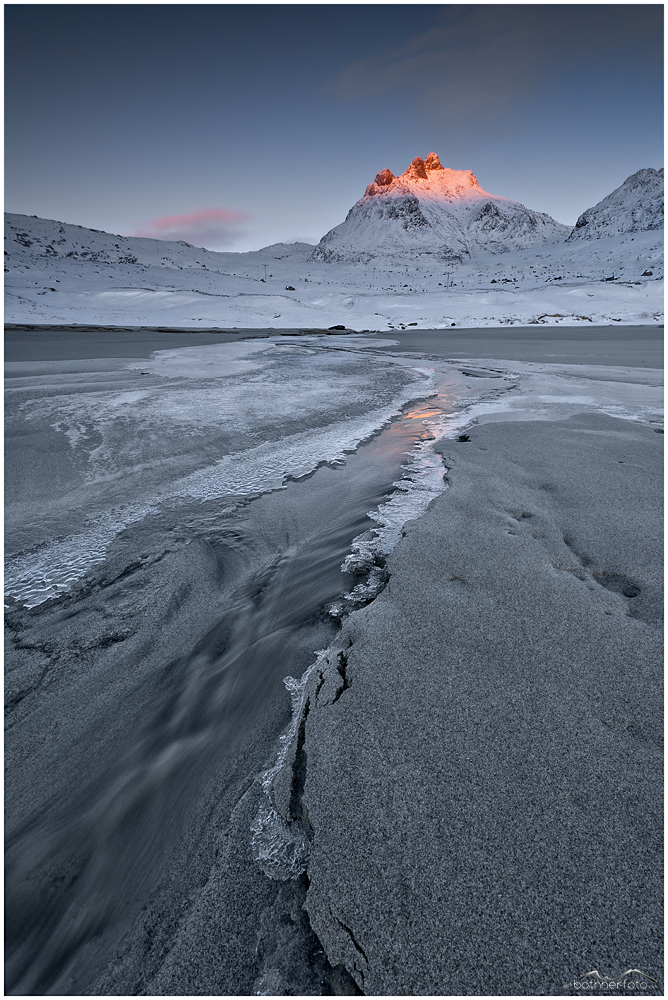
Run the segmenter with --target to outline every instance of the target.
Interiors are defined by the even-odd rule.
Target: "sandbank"
[[[600,414],[582,414],[560,421],[491,423],[472,428],[468,441],[442,443],[450,489],[410,526],[389,561],[390,583],[374,603],[347,619],[337,656],[311,678],[305,728],[306,778],[302,804],[313,834],[306,912],[332,963],[343,962],[366,995],[562,995],[576,978],[595,967],[611,977],[633,967],[660,981],[661,764],[661,436],[648,427]]]

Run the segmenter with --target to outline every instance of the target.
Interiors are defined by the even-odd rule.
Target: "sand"
[[[351,616],[343,629],[340,660],[312,680],[305,730],[306,778],[303,802],[314,835],[306,910],[331,962],[343,962],[366,995],[547,995],[574,992],[565,985],[593,968],[610,977],[633,967],[660,981],[661,763],[661,435],[644,426],[598,414],[558,421],[487,424],[472,429],[469,441],[443,444],[450,488],[408,532],[390,559],[390,584],[373,604]]]
[[[510,392],[504,422],[477,424],[466,441],[442,444],[449,488],[407,532],[390,560],[390,584],[375,602],[349,618],[340,637],[324,609],[340,590],[340,560],[397,473],[384,478],[385,458],[365,444],[342,469],[320,468],[310,479],[228,511],[213,503],[175,515],[167,507],[126,528],[78,591],[56,602],[8,614],[7,738],[9,994],[284,995],[365,992],[369,994],[553,994],[590,968],[612,975],[633,967],[659,979],[658,865],[661,566],[661,436],[645,423],[593,413],[540,421]],[[21,460],[43,491],[33,499],[45,533],[44,504],[60,494],[70,448],[54,449],[53,415],[36,423],[35,407],[50,392],[80,394],[106,386],[146,393],[161,378],[127,366],[154,350],[236,340],[236,335],[154,331],[126,332],[34,331],[34,338],[10,340],[10,388],[30,387],[33,434],[9,439],[10,488],[28,484]],[[555,366],[605,364],[600,400],[590,371],[583,392],[603,406],[627,394],[630,415],[655,399],[661,356],[660,330],[608,331],[517,331],[399,334],[397,350],[476,358],[491,355]],[[300,674],[331,641],[330,667],[312,674],[305,715],[278,796],[283,812],[306,825],[313,844],[308,874],[284,883],[269,880],[253,860],[249,832],[262,797],[257,775],[275,759],[278,737],[290,718],[282,676]],[[566,379],[550,372],[530,390],[537,397],[554,383],[563,396],[546,403],[545,416],[568,409],[579,369]],[[118,486],[128,492],[130,462]],[[471,365],[472,392],[483,380]],[[228,424],[209,421],[219,437]]]
[[[365,513],[385,498],[422,426],[407,420],[392,425],[335,468],[324,465],[306,479],[258,497],[165,505],[119,533],[98,565],[67,594],[29,609],[15,605],[8,608],[6,649],[7,965],[6,991],[10,995],[252,995],[263,975],[293,995],[317,994],[334,978],[345,989],[344,971],[331,969],[302,909],[307,887],[303,878],[283,884],[268,879],[251,853],[251,826],[264,796],[257,776],[272,763],[291,709],[282,678],[301,674],[337,635],[337,624],[324,610],[341,597],[347,581],[340,568],[354,537],[372,526]],[[31,460],[29,471],[45,497],[55,494],[69,455],[50,447]],[[30,459],[43,439],[26,425],[23,434],[8,435],[8,473],[25,507],[27,479],[16,472],[19,457]],[[91,390],[92,375],[82,361],[68,364],[67,392]],[[108,360],[96,379],[121,374]],[[132,461],[126,462],[122,488],[127,492]],[[43,381],[32,391],[44,401],[48,395]],[[330,395],[341,406],[342,379]],[[136,436],[150,447],[152,441],[140,427]]]

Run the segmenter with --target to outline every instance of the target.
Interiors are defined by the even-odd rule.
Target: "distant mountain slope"
[[[6,215],[5,270],[5,323],[12,324],[95,325],[257,329],[330,328],[389,330],[408,325],[424,328],[541,323],[660,322],[663,308],[663,230],[612,234],[604,238],[565,241],[563,234],[507,253],[463,249],[461,263],[421,244],[404,253],[400,236],[412,233],[399,222],[399,234],[394,245],[383,226],[377,227],[385,240],[381,254],[356,252],[348,262],[313,257],[314,247],[303,243],[273,245],[252,253],[220,253],[177,242],[119,236],[37,217]],[[469,171],[444,171],[435,178],[432,161],[423,165],[428,180],[413,217],[409,201],[408,218],[414,221],[419,236],[443,201],[469,223],[464,235],[473,244],[488,223],[496,241],[503,230],[499,219],[517,203],[477,196],[477,210],[470,212],[470,191],[481,191]],[[370,195],[366,198],[401,216],[401,202]],[[433,186],[439,196],[439,184],[449,192],[433,207],[424,192]],[[517,234],[521,221],[515,212],[511,218],[513,234]]]
[[[424,161],[419,157],[397,178],[387,169],[381,171],[362,197],[351,209],[345,221],[323,237],[313,253],[313,260],[348,262],[365,262],[375,257],[420,256],[427,254],[444,260],[459,261],[485,254],[497,254],[564,240],[569,230],[544,213],[535,212],[517,202],[483,191],[471,171],[443,168],[436,153],[430,153]]]
[[[620,234],[662,229],[664,222],[664,171],[647,168],[638,171],[626,179],[623,184],[591,208],[582,213],[569,237],[568,241],[606,237],[611,237]]]
[[[66,223],[30,216],[5,213],[5,250],[18,262],[31,263],[62,260],[70,264],[89,262],[107,265],[161,265],[167,267],[179,268],[205,265],[206,262],[223,260],[226,255],[195,247],[185,242],[170,242],[146,238],[121,236]]]
[[[272,259],[281,260],[285,259],[296,260],[308,260],[314,249],[314,245],[309,243],[299,242],[293,243],[278,243],[266,246],[256,251],[247,251],[248,255],[252,257],[262,257],[267,260]]]

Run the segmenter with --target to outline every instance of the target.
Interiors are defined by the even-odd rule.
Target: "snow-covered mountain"
[[[260,250],[247,252],[249,257],[261,257],[265,259],[269,259],[282,260],[286,259],[295,260],[306,260],[310,258],[314,248],[313,244],[300,242],[293,243],[277,243],[261,248]]]
[[[344,262],[367,262],[376,257],[389,257],[427,255],[446,261],[459,262],[486,254],[498,254],[564,240],[570,230],[545,214],[533,211],[519,203],[484,191],[471,171],[444,168],[433,151],[425,159],[415,158],[404,173],[396,177],[387,169],[382,170],[348,214],[346,220],[323,237],[313,253],[313,260]]]
[[[648,168],[640,170],[626,179],[623,184],[595,205],[580,215],[568,241],[609,237],[619,234],[633,233],[663,229],[664,221],[664,170]]]
[[[383,171],[345,223],[313,247],[306,243],[277,244],[252,253],[219,253],[181,243],[115,235],[55,221],[20,215],[5,215],[5,322],[23,324],[165,325],[192,328],[326,328],[344,325],[349,329],[390,330],[410,325],[425,328],[516,324],[660,323],[663,309],[662,171],[641,170],[584,216],[595,215],[566,240],[568,229],[518,204],[484,194],[471,172],[443,170],[435,156],[412,166],[410,184],[421,196],[403,193],[405,182]],[[435,235],[438,219],[453,235],[447,246]],[[399,192],[395,198],[384,195],[384,189]],[[352,232],[359,243],[345,242]]]
[[[156,265],[168,268],[203,267],[210,261],[222,259],[225,255],[193,246],[183,241],[178,242],[116,235],[76,225],[30,216],[5,213],[5,256],[10,258],[12,263],[28,267],[39,267],[49,260],[66,262],[71,269],[82,265],[111,266],[121,274],[125,265]]]

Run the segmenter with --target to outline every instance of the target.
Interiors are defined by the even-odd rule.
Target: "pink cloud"
[[[185,241],[196,246],[212,250],[220,250],[232,248],[245,233],[244,224],[252,217],[244,210],[220,208],[206,208],[195,212],[163,217],[142,223],[129,235],[169,241]]]

